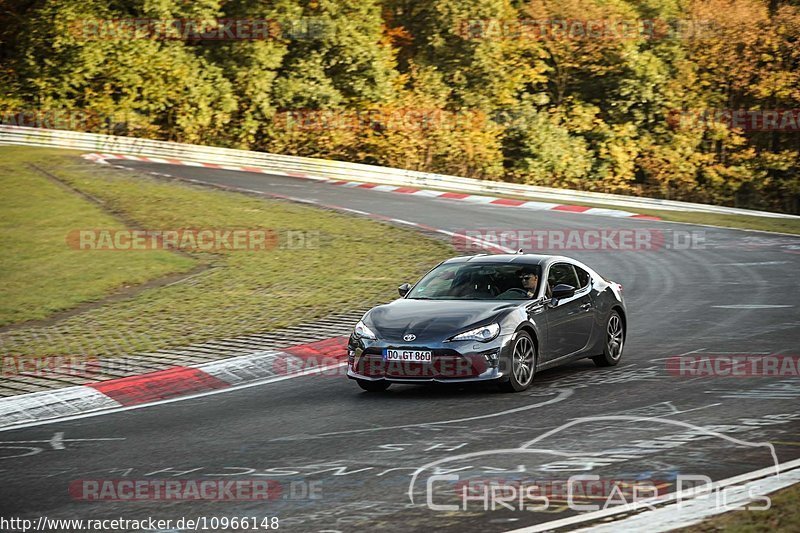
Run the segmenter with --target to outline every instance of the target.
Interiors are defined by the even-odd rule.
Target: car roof
[[[454,257],[443,262],[446,264],[463,263],[512,263],[532,265],[542,265],[552,260],[558,259],[572,261],[567,258],[553,255],[535,254],[479,254],[475,255]]]

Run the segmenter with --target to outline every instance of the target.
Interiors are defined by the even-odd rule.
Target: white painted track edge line
[[[512,530],[508,530],[504,533],[537,533],[597,520],[647,507],[648,505],[643,502],[639,504],[629,504],[552,521]],[[778,471],[778,473],[800,467],[800,459],[795,459],[790,461],[716,481],[711,483],[712,488],[725,487],[746,481],[750,481],[766,477]],[[674,492],[647,503],[651,505],[664,505],[678,498],[678,493]],[[687,493],[693,489],[686,489]],[[645,510],[642,514],[649,512]]]
[[[677,501],[646,512],[635,514],[615,521],[591,524],[577,531],[604,533],[631,530],[645,530],[655,533],[667,532],[692,526],[726,513],[745,508],[760,497],[788,488],[800,482],[800,468],[785,470],[780,476],[762,477],[730,488],[741,493],[732,497],[733,501],[726,500],[724,504],[712,503],[704,497],[706,493],[702,493],[701,497],[689,499],[686,504],[682,509]],[[741,492],[746,491],[746,495]]]

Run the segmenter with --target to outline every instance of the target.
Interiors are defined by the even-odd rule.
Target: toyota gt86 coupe
[[[513,254],[456,257],[440,263],[413,286],[406,283],[397,288],[402,298],[370,309],[356,325],[348,343],[348,377],[355,380],[365,391],[383,391],[393,383],[454,383],[488,381],[495,382],[506,392],[524,391],[530,386],[537,371],[582,358],[590,358],[599,366],[614,366],[620,361],[625,341],[627,320],[621,285],[606,279],[581,262],[564,256]]]

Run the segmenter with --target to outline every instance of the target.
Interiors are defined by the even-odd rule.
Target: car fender
[[[527,329],[531,335],[536,346],[538,355],[542,347],[547,341],[547,331],[546,324],[544,320],[544,315],[538,315],[539,319],[533,318],[528,312],[527,308],[524,306],[517,309],[513,314],[514,319],[516,323],[514,329],[514,334],[523,329]]]

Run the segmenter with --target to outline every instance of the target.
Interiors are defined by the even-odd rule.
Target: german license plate
[[[432,362],[432,351],[406,350],[384,349],[383,354],[384,359],[388,361],[417,362]]]

